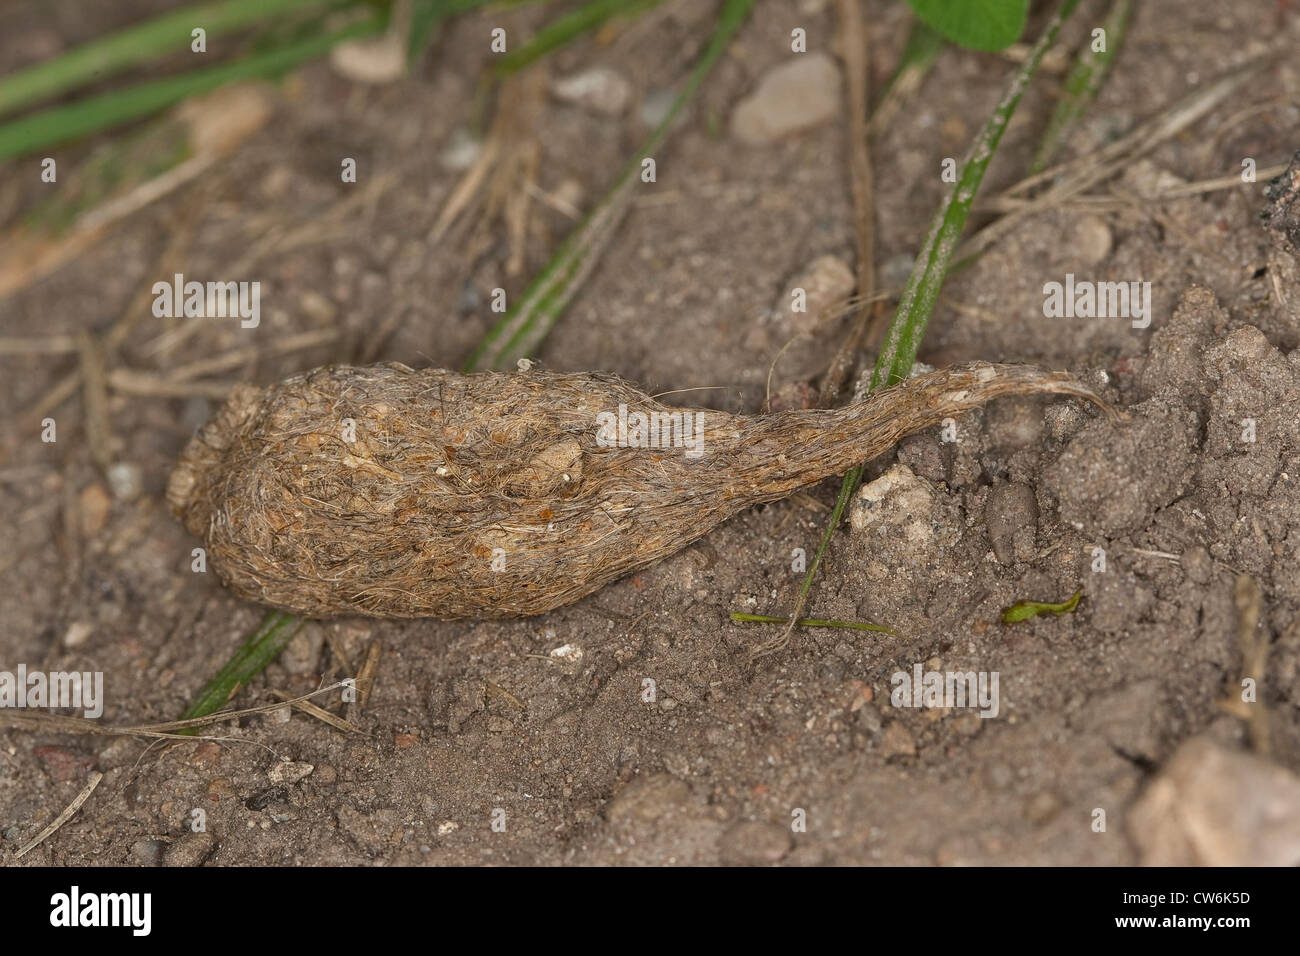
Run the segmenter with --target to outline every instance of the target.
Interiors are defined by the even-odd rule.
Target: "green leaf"
[[[1081,588],[1070,598],[1064,602],[1055,603],[1024,600],[1004,609],[1002,616],[1004,623],[1013,623],[1025,620],[1049,612],[1058,615],[1075,611],[1083,592]]]
[[[1024,31],[1027,19],[1028,0],[908,0],[909,5],[920,18],[953,42],[970,49],[988,51],[1000,50],[1016,42]]]

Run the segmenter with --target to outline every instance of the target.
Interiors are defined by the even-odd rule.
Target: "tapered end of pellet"
[[[1095,405],[1109,417],[1118,417],[1119,413],[1093,388],[1066,372],[1045,370],[1032,366],[976,362],[955,366],[908,379],[904,384],[926,394],[932,407],[956,411],[982,404],[997,397],[1030,394],[1056,394],[1081,398]]]

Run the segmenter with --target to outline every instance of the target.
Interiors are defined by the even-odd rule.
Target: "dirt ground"
[[[311,625],[233,703],[259,705],[350,675],[376,646],[378,676],[351,735],[284,710],[215,728],[222,740],[175,743],[0,729],[0,845],[10,854],[59,814],[97,769],[105,778],[77,815],[18,865],[447,864],[1112,864],[1300,860],[1300,344],[1300,296],[1283,226],[1265,220],[1264,182],[1153,200],[1133,198],[1289,161],[1300,144],[1300,58],[1279,59],[1182,133],[1087,194],[1128,201],[1062,206],[1031,215],[946,285],[919,358],[932,366],[977,359],[1070,368],[1128,414],[1112,421],[1071,401],[1004,400],[958,421],[955,442],[930,429],[870,464],[866,480],[892,475],[834,536],[808,615],[885,623],[897,634],[803,628],[786,652],[749,661],[771,625],[732,623],[730,612],[788,615],[801,578],[791,555],[815,550],[839,482],[742,514],[691,548],[556,613],[504,623],[346,620]],[[590,209],[647,133],[643,107],[682,79],[707,41],[714,3],[678,0],[623,31],[579,42],[547,61],[551,79],[606,65],[632,84],[631,106],[606,116],[543,94],[527,117],[538,146],[530,224],[520,251],[499,219],[434,242],[430,231],[463,173],[447,161],[447,148],[486,120],[476,93],[492,25],[526,32],[544,20],[531,8],[465,17],[439,39],[416,74],[386,86],[362,86],[317,61],[276,88],[272,122],[192,185],[138,213],[69,266],[0,302],[0,337],[103,334],[152,283],[171,274],[262,282],[260,327],[213,319],[191,332],[145,313],[109,365],[153,374],[242,348],[248,356],[209,380],[269,382],[324,363],[382,359],[459,368],[496,317],[487,306],[495,286],[518,295],[574,224],[559,201]],[[854,265],[854,216],[842,119],[761,145],[731,135],[731,112],[789,52],[792,26],[807,29],[810,51],[838,52],[834,2],[762,0],[657,158],[657,183],[646,184],[596,270],[536,357],[548,368],[612,370],[654,393],[711,386],[675,399],[735,411],[758,411],[773,357],[798,328],[786,292],[823,255]],[[161,500],[175,456],[218,404],[207,396],[151,397],[110,388],[111,475],[94,465],[80,391],[55,408],[58,442],[45,444],[27,410],[78,366],[75,354],[0,355],[3,401],[0,668],[103,671],[106,726],[174,720],[264,615],[189,566],[194,545]],[[1194,4],[1143,0],[1114,73],[1063,151],[1066,158],[1096,151],[1228,69],[1300,37],[1300,13],[1283,3]],[[944,192],[940,161],[962,155],[1015,69],[1006,57],[950,49],[873,146],[881,283],[901,281]],[[7,71],[159,10],[162,4],[23,0],[0,13],[0,70]],[[1043,285],[1076,278],[1151,282],[1150,328],[1119,318],[1044,318]],[[892,706],[892,675],[914,669],[1000,674],[1000,712]],[[1013,121],[981,191],[990,198],[1023,177],[1063,76],[1038,76]],[[847,325],[822,329],[777,364],[772,391],[796,402],[830,361]],[[909,24],[901,2],[866,2],[875,89],[895,67]],[[6,165],[0,210],[13,220],[45,190],[30,158]],[[1060,601],[1081,589],[1078,610],[1004,625],[1000,611],[1020,599]],[[1168,822],[1213,805],[1220,785],[1237,811],[1208,812],[1213,839],[1197,844]],[[1268,657],[1258,668],[1242,643],[1241,618],[1257,611]],[[1070,48],[1095,25],[1105,5],[1087,1],[1062,35]],[[290,352],[276,350],[291,334],[336,329],[340,337]],[[1206,774],[1207,752],[1245,762],[1229,779]],[[1258,701],[1232,709],[1243,676],[1256,679]],[[358,184],[340,183],[341,156],[358,158]],[[53,153],[70,170],[89,145]],[[1248,794],[1277,796],[1253,812]]]

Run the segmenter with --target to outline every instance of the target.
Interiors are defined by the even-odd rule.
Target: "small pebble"
[[[856,279],[852,270],[844,261],[833,255],[826,254],[803,266],[774,308],[775,313],[793,316],[793,325],[810,331],[818,322],[851,297],[856,287]],[[803,289],[801,305],[804,311],[794,313],[795,291]]]
[[[64,637],[63,644],[65,648],[74,648],[83,645],[94,632],[94,626],[88,623],[79,621],[71,623]]]
[[[76,780],[84,783],[89,773],[95,766],[94,758],[82,752],[59,746],[49,745],[36,746],[33,751],[52,781],[62,783]]]
[[[989,493],[984,512],[984,520],[995,555],[1000,563],[1005,564],[1029,560],[1034,557],[1039,510],[1033,488],[1022,482],[1010,482],[993,486]]]
[[[114,497],[121,501],[132,501],[140,495],[143,487],[142,470],[138,464],[125,462],[111,464],[106,471],[106,477]]]
[[[1028,821],[1037,825],[1041,825],[1049,821],[1059,813],[1062,805],[1060,799],[1052,793],[1044,791],[1038,794],[1027,803],[1023,812]]]
[[[899,253],[885,260],[880,269],[880,280],[883,288],[900,288],[904,286],[912,273],[915,263],[915,257],[908,253]]]
[[[731,120],[731,130],[734,137],[748,144],[757,145],[772,143],[790,134],[817,126],[839,115],[841,108],[841,81],[839,68],[828,54],[818,52],[800,55],[769,70],[760,81],[755,91],[734,109]]]
[[[217,847],[216,838],[209,832],[192,832],[186,834],[171,844],[163,854],[163,864],[168,867],[194,867],[202,865],[213,853]]]
[[[1081,407],[1074,403],[1061,402],[1048,405],[1044,412],[1044,418],[1048,432],[1055,441],[1062,442],[1066,441],[1074,435],[1087,419],[1085,414]]]
[[[268,772],[268,777],[273,784],[293,784],[300,781],[313,772],[314,767],[311,763],[287,761],[274,764]]]
[[[439,163],[442,168],[450,172],[462,172],[469,169],[478,158],[483,145],[471,135],[467,129],[461,127],[453,131],[447,144],[439,155]]]
[[[886,727],[881,740],[881,750],[886,759],[897,757],[908,757],[916,755],[916,744],[911,732],[901,722],[893,721]]]
[[[732,826],[719,837],[718,848],[720,859],[724,865],[749,865],[754,866],[775,864],[788,854],[792,845],[792,835],[788,827],[766,822],[743,822]]]
[[[1086,265],[1096,265],[1108,256],[1112,247],[1112,238],[1110,228],[1102,218],[1096,215],[1089,214],[1081,217],[1075,225],[1072,240],[1067,247]]]
[[[337,74],[355,82],[372,85],[381,85],[393,82],[402,76],[406,69],[406,53],[402,39],[396,32],[387,32],[377,37],[356,39],[340,43],[331,50],[329,60],[331,66]]]
[[[1191,582],[1198,584],[1204,584],[1210,580],[1214,569],[1213,561],[1209,553],[1205,548],[1198,546],[1192,546],[1182,553],[1181,560],[1181,566],[1184,573]]]
[[[624,822],[652,822],[672,812],[679,812],[689,807],[693,800],[691,789],[685,782],[669,774],[660,773],[636,777],[617,793],[606,809],[606,816],[611,823]]]
[[[131,863],[142,866],[158,866],[162,859],[166,845],[165,841],[155,838],[149,838],[136,841],[131,848]]]
[[[105,489],[99,483],[91,483],[80,493],[80,506],[82,525],[82,531],[88,536],[93,536],[103,529],[107,521],[111,506],[111,501]]]
[[[648,92],[643,99],[638,112],[638,118],[642,125],[651,129],[657,128],[667,117],[677,97],[677,92],[669,87]]]
[[[632,97],[632,87],[629,81],[612,68],[596,67],[554,80],[550,90],[559,100],[572,104],[593,113],[609,116],[617,116],[625,111]]]
[[[315,673],[324,640],[324,632],[322,626],[310,621],[292,638],[279,658],[279,662],[291,675],[300,676]]]
[[[864,485],[854,497],[850,506],[850,524],[853,532],[863,532],[874,525],[897,525],[904,540],[918,548],[927,547],[934,535],[929,521],[934,498],[931,489],[927,483],[917,478],[906,465],[895,465],[878,478]]]
[[[880,733],[883,723],[879,710],[872,706],[863,706],[856,711],[856,719],[859,726],[862,730],[872,737]]]

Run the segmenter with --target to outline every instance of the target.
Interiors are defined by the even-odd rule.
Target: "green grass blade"
[[[283,650],[305,623],[304,619],[279,611],[272,611],[266,615],[261,625],[217,675],[211,679],[179,719],[184,720],[196,719],[216,712],[224,707],[238,686],[246,684],[269,665]],[[178,732],[192,736],[196,731],[195,727]]]
[[[522,47],[502,58],[495,68],[498,75],[503,76],[512,74],[586,33],[595,29],[615,15],[636,16],[658,5],[663,0],[591,0],[584,5],[562,16],[545,26]]]
[[[1054,42],[1061,26],[1078,5],[1079,0],[1064,0],[1061,7],[1029,54],[965,157],[958,181],[941,206],[921,250],[915,267],[904,289],[895,318],[889,329],[871,380],[872,390],[900,381],[910,372],[947,272],[947,267],[969,214],[982,179],[1023,93],[1046,51]]]
[[[1049,121],[1029,170],[1030,174],[1041,172],[1052,159],[1069,129],[1075,124],[1095,98],[1114,63],[1126,35],[1134,0],[1114,0],[1104,23],[1106,49],[1101,52],[1093,52],[1091,35],[1086,39],[1063,86],[1063,96],[1057,104]]]
[[[252,56],[227,64],[142,84],[40,112],[0,126],[0,160],[56,145],[124,123],[145,117],[191,96],[207,92],[227,83],[275,75],[323,54],[343,40],[380,32],[384,26],[384,17],[375,15],[333,32],[319,34],[268,53]]]
[[[439,23],[443,19],[445,4],[440,0],[415,0],[412,10],[410,28],[408,36],[407,57],[408,64],[413,65],[423,53]]]
[[[947,272],[948,266],[984,175],[1017,104],[1047,49],[1054,43],[1061,26],[1078,5],[1078,0],[1065,0],[1017,72],[997,107],[984,125],[965,158],[958,182],[940,206],[906,285],[872,375],[870,391],[901,380],[910,372]],[[832,516],[801,585],[792,618],[799,617],[832,536],[864,471],[862,464],[846,473]]]
[[[595,263],[607,239],[628,209],[642,160],[661,146],[674,119],[700,86],[748,14],[755,0],[726,0],[708,46],[669,111],[613,187],[566,240],[524,294],[520,302],[505,315],[472,352],[465,366],[466,371],[509,368],[534,351],[548,334]]]
[[[1025,620],[1046,613],[1051,613],[1057,615],[1073,612],[1076,608],[1083,593],[1081,588],[1070,598],[1063,602],[1055,603],[1023,600],[1003,610],[1002,618],[1005,623],[1013,623]]]
[[[889,628],[865,622],[844,621],[827,619],[799,619],[799,626],[816,627],[841,628],[895,634],[896,632]],[[776,623],[789,624],[789,618],[733,612],[729,615],[731,620],[737,622]]]
[[[219,2],[193,5],[98,39],[0,80],[0,114],[24,107],[91,82],[101,80],[130,66],[189,49],[192,29],[200,26],[206,31],[208,39],[275,18],[288,12],[338,4],[338,0],[219,0]]]

